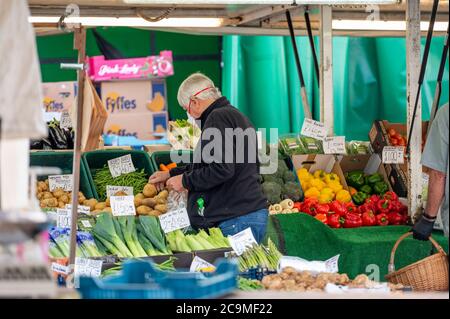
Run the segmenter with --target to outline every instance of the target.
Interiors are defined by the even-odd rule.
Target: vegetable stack
[[[279,261],[282,255],[278,250],[273,242],[269,238],[267,247],[263,245],[254,245],[246,250],[243,254],[238,257],[238,264],[240,272],[245,272],[251,269],[257,269],[261,268],[270,271],[276,271]]]
[[[185,252],[204,250],[217,249],[222,248],[226,248],[230,247],[230,245],[227,238],[223,236],[222,231],[218,228],[208,228],[209,235],[205,230],[201,230],[196,234],[189,234],[185,235],[181,230],[177,230],[166,234],[166,238],[172,251]]]
[[[362,205],[368,197],[369,198],[372,194],[381,195],[387,192],[389,188],[388,184],[384,181],[384,177],[380,173],[376,173],[369,175],[364,174],[364,172],[358,170],[346,173],[345,172],[345,176],[347,183],[351,188],[351,193],[353,202],[357,205]]]

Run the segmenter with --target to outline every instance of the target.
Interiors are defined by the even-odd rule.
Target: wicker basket
[[[389,274],[385,276],[386,280],[394,284],[400,284],[411,287],[415,291],[448,291],[449,287],[449,272],[448,257],[443,249],[435,240],[430,237],[430,240],[437,250],[437,253],[423,259],[396,271],[395,270],[394,260],[396,251],[401,241],[413,233],[409,232],[400,237],[395,244],[391,253],[389,268]]]

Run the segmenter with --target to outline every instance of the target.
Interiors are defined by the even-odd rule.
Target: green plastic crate
[[[149,155],[146,152],[137,150],[102,150],[87,152],[83,154],[82,159],[87,169],[87,173],[91,187],[93,192],[93,196],[97,199],[99,198],[94,182],[93,178],[96,170],[103,168],[108,161],[115,158],[130,154],[133,162],[134,167],[138,170],[144,170],[148,178],[155,171],[151,163]]]
[[[73,152],[71,151],[64,152],[46,151],[40,152],[30,152],[30,166],[53,167],[57,167],[61,169],[63,174],[72,174],[73,164]],[[80,191],[84,194],[86,198],[93,198],[94,196],[93,192],[86,168],[83,162],[84,161],[80,161]],[[43,180],[43,177],[38,178]]]
[[[187,162],[177,163],[178,166],[182,166],[186,164],[191,163],[193,158],[193,151],[189,150],[174,150],[170,151],[161,151],[155,152],[150,155],[151,163],[154,170],[154,171],[158,171],[159,169],[160,164],[162,164],[166,165],[172,163],[171,154],[176,154],[183,155],[188,154],[189,156],[189,161]]]

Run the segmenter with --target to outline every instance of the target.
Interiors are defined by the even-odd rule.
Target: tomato
[[[406,146],[406,142],[402,137],[402,139],[398,141],[398,145],[401,146]]]
[[[391,138],[390,141],[391,144],[395,146],[398,145],[398,140],[395,138]]]
[[[394,137],[396,139],[399,141],[400,140],[403,138],[401,134],[397,133],[396,133]]]
[[[391,128],[390,130],[389,128],[389,134],[392,138],[393,137],[397,134],[396,133],[395,129]]]

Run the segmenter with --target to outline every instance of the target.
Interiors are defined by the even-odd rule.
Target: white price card
[[[73,175],[71,174],[69,175],[54,175],[48,176],[49,184],[49,188],[50,192],[53,192],[54,190],[59,188],[63,190],[63,191],[70,192],[72,191],[73,183]]]
[[[136,215],[136,211],[134,203],[134,196],[113,196],[111,197],[110,198],[110,202],[113,216],[132,216]]]
[[[78,213],[83,214],[90,215],[90,208],[89,206],[79,205],[78,204],[77,209]],[[65,208],[70,210],[72,209],[72,205],[71,204],[67,204],[66,203]]]
[[[120,175],[130,173],[136,171],[132,161],[131,154],[129,154],[124,156],[109,160],[108,162],[108,166],[111,174],[113,178],[120,176]]]
[[[302,127],[301,131],[301,135],[308,137],[314,138],[319,140],[323,140],[327,135],[327,130],[323,123],[307,118],[305,118]]]
[[[61,117],[61,112],[43,112],[43,118],[45,122],[50,122],[54,120],[60,121]]]
[[[323,146],[325,155],[326,154],[346,154],[345,140],[345,136],[333,136],[331,137],[325,137],[323,141]]]
[[[231,246],[238,256],[239,256],[248,248],[257,243],[250,228],[248,228],[236,234],[228,237]]]
[[[92,228],[92,226],[89,220],[81,220],[81,224],[86,228]]]
[[[134,195],[134,191],[133,187],[123,186],[115,186],[107,185],[106,189],[107,195],[107,197],[111,197],[116,195],[115,194],[119,192],[123,192],[127,195]]]
[[[69,273],[69,267],[53,262],[51,265],[51,269],[53,272],[61,274],[66,275]]]
[[[382,162],[385,164],[403,164],[404,162],[404,147],[402,146],[386,146],[383,148],[382,155]]]
[[[186,208],[180,208],[182,209],[175,210],[159,216],[161,227],[165,233],[168,233],[176,230],[185,228],[190,226],[190,223],[188,214]]]
[[[190,268],[190,272],[201,272],[203,269],[208,268],[212,270],[213,271],[216,269],[215,266],[201,258],[197,256],[195,256],[191,264]]]
[[[71,226],[72,217],[71,212],[69,209],[62,209],[58,208],[56,213],[57,215],[57,220],[56,218],[57,224],[56,222],[57,227],[64,228],[70,228]]]
[[[77,257],[76,256],[75,263],[75,275],[77,276],[94,277],[98,277],[101,275],[101,271],[103,262],[102,260],[94,260],[85,258]]]
[[[60,123],[60,127],[63,128],[73,128],[72,123],[70,115],[68,111],[63,111],[61,115]]]

